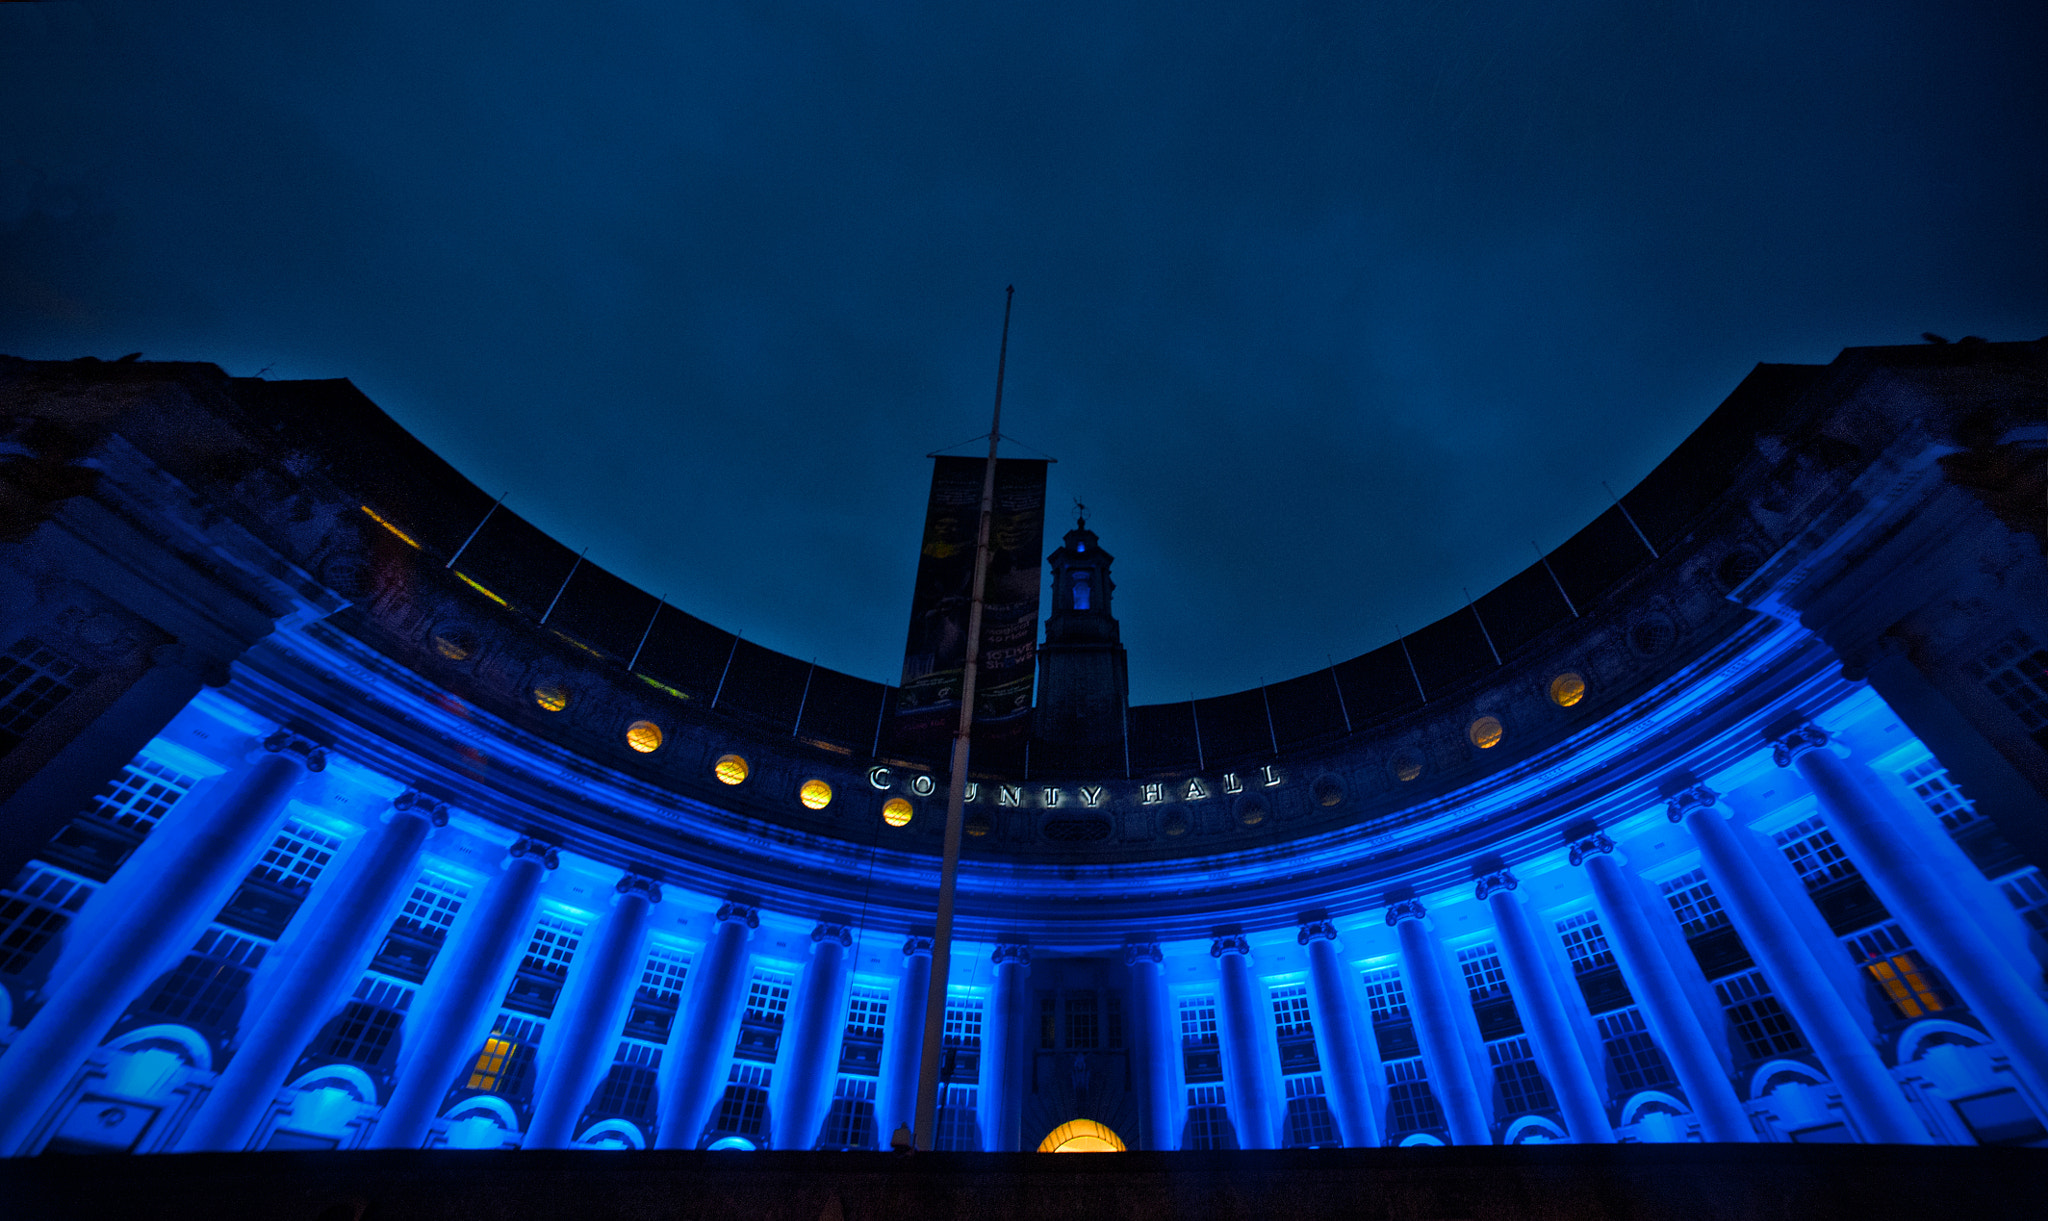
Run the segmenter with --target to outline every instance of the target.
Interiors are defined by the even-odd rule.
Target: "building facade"
[[[972,777],[938,1127],[942,1149],[1188,1149],[1630,1141],[2048,1143],[2048,569],[2042,491],[2048,431],[2048,344],[1851,349],[1827,367],[1760,366],[1673,456],[1570,541],[1457,614],[1371,654],[1246,693],[1119,710],[1115,740],[1096,722],[1036,743],[1027,768]],[[626,585],[494,503],[342,382],[266,383],[195,364],[0,361],[0,877],[0,1152],[455,1147],[886,1148],[914,1098],[946,774],[886,740],[893,690],[760,649]],[[1054,615],[1107,611],[1108,577],[1078,593],[1082,531],[1068,535]]]

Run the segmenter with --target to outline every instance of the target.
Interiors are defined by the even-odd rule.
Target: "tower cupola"
[[[1035,737],[1059,745],[1100,745],[1120,741],[1128,698],[1127,662],[1118,623],[1110,611],[1114,584],[1110,573],[1113,557],[1101,548],[1097,535],[1087,527],[1084,509],[1074,529],[1065,534],[1061,547],[1046,558],[1052,581],[1052,602],[1044,642],[1039,651],[1039,699],[1035,719]]]

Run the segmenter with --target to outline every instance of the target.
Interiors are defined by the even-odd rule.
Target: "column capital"
[[[734,900],[728,900],[719,907],[714,916],[714,923],[736,922],[743,923],[750,929],[758,929],[760,923],[758,909],[751,905]]]
[[[1236,954],[1249,957],[1250,949],[1247,939],[1241,934],[1228,934],[1215,937],[1212,941],[1211,956],[1219,959],[1226,954]]]
[[[849,926],[840,923],[820,922],[813,928],[810,939],[814,944],[829,940],[836,941],[843,948],[850,948],[853,938]]]
[[[1688,814],[1697,809],[1703,810],[1715,806],[1720,795],[1703,783],[1697,782],[1673,794],[1667,798],[1667,818],[1674,823],[1682,823]]]
[[[1302,922],[1298,928],[1297,939],[1298,944],[1305,946],[1316,940],[1327,940],[1335,943],[1338,939],[1338,934],[1333,921],[1325,918]]]
[[[1613,839],[1603,831],[1596,831],[1572,842],[1569,853],[1569,863],[1574,866],[1580,866],[1590,857],[1596,854],[1613,854],[1618,849]]]
[[[327,748],[309,738],[288,729],[280,728],[263,740],[262,747],[266,752],[294,758],[303,764],[309,772],[318,773],[324,770],[327,764]]]
[[[1498,891],[1515,891],[1519,885],[1519,880],[1506,867],[1479,876],[1476,883],[1476,898],[1484,903],[1492,893]]]
[[[1124,960],[1127,966],[1143,961],[1159,964],[1163,963],[1163,952],[1158,942],[1127,942],[1124,947]]]
[[[934,938],[926,935],[911,934],[907,937],[903,947],[902,952],[905,957],[912,957],[920,955],[927,957],[932,956],[934,945]]]
[[[1000,943],[995,946],[991,961],[998,965],[1009,963],[1030,964],[1030,947],[1023,943]]]
[[[615,890],[619,896],[638,894],[646,898],[650,904],[659,904],[662,900],[662,890],[658,881],[650,877],[632,873],[627,873],[616,883]]]
[[[1427,909],[1419,899],[1409,898],[1390,904],[1385,916],[1386,924],[1391,927],[1397,925],[1405,919],[1422,920],[1427,916]]]
[[[1810,721],[1803,722],[1771,740],[1773,760],[1778,767],[1788,767],[1800,755],[1807,751],[1825,746],[1830,736]]]
[[[436,828],[445,827],[449,820],[449,811],[446,803],[432,799],[416,789],[408,789],[392,801],[392,810],[396,812],[415,812],[431,821]]]
[[[552,845],[530,837],[522,837],[508,849],[509,856],[516,860],[522,857],[536,857],[549,871],[559,867],[559,855],[557,849]]]

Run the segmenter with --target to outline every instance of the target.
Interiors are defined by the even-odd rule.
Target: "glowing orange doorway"
[[[1102,1152],[1126,1152],[1126,1146],[1114,1131],[1098,1122],[1086,1119],[1076,1119],[1060,1126],[1047,1135],[1038,1147],[1037,1152],[1046,1153]]]

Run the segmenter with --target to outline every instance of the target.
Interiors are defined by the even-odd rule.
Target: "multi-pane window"
[[[1099,1033],[1097,998],[1093,992],[1070,992],[1065,995],[1066,1039],[1065,1046],[1070,1049],[1093,1049],[1098,1045]]]
[[[750,1021],[780,1027],[785,1019],[793,986],[792,977],[775,972],[758,969],[750,980],[745,1013],[746,1019]]]
[[[645,1120],[654,1115],[661,1049],[648,1044],[623,1040],[618,1046],[614,1062],[600,1086],[589,1112],[595,1115],[614,1116]]]
[[[1376,1021],[1403,1019],[1408,1015],[1408,1006],[1398,968],[1387,967],[1365,973],[1364,980],[1370,1015]]]
[[[544,914],[538,920],[522,962],[523,969],[559,979],[566,976],[570,963],[585,932],[585,926],[579,922],[553,914]]]
[[[341,837],[294,819],[288,819],[251,873],[251,877],[259,877],[299,893],[307,892],[331,861],[342,842]]]
[[[1498,1041],[1487,1046],[1505,1114],[1512,1115],[1554,1109],[1555,1101],[1534,1060],[1527,1037],[1516,1037]]]
[[[1384,1067],[1388,1088],[1388,1132],[1391,1137],[1412,1132],[1445,1127],[1441,1109],[1429,1087],[1426,1072],[1420,1057],[1386,1063]]]
[[[833,1101],[824,1121],[818,1143],[821,1149],[871,1149],[876,1147],[876,1118],[874,1104],[876,1081],[867,1077],[843,1076],[837,1080]]]
[[[1845,939],[1851,955],[1879,986],[1897,1015],[1902,1018],[1914,1018],[1947,1008],[1947,999],[1937,979],[1914,950],[1897,924],[1887,923],[1863,931]]]
[[[145,757],[138,757],[125,766],[122,772],[110,781],[106,790],[94,797],[91,814],[119,826],[147,834],[197,783],[197,779]]]
[[[1284,1038],[1292,1035],[1309,1035],[1313,1033],[1306,985],[1295,984],[1273,989],[1272,1000],[1277,1031],[1278,1035]]]
[[[1969,798],[1964,794],[1937,760],[1931,758],[1900,772],[1900,778],[1920,799],[1948,831],[1953,832],[1977,822],[1982,818]]]
[[[500,1014],[483,1051],[474,1062],[465,1089],[510,1093],[533,1063],[536,1049],[545,1027],[535,1019]]]
[[[1324,1079],[1318,1074],[1287,1078],[1284,1083],[1287,1097],[1285,1147],[1336,1147],[1341,1143],[1332,1112],[1324,1095]]]
[[[1999,884],[2001,891],[2026,922],[2037,933],[2048,938],[2048,887],[2044,885],[2038,869],[2030,868],[2003,880]]]
[[[1184,1047],[1202,1047],[1217,1046],[1218,1034],[1216,1000],[1211,996],[1181,997],[1179,1004],[1181,1034]]]
[[[1676,1084],[1669,1066],[1655,1045],[1638,1010],[1628,1007],[1596,1018],[1608,1058],[1625,1092]]]
[[[1660,888],[1689,938],[1725,925],[1729,919],[1702,870],[1695,870],[1662,883]]]
[[[1223,1087],[1219,1085],[1197,1085],[1188,1087],[1188,1110],[1182,1145],[1184,1150],[1197,1151],[1227,1149],[1235,1146],[1235,1134],[1229,1120]]]
[[[223,1026],[269,946],[263,942],[212,926],[203,932],[191,952],[164,978],[142,1007],[154,1015],[199,1028]]]
[[[771,1079],[771,1068],[762,1064],[734,1063],[729,1070],[728,1085],[720,1101],[713,1123],[715,1130],[746,1137],[758,1143],[765,1135],[768,1110],[768,1089]]]
[[[1459,951],[1458,961],[1472,1000],[1481,1001],[1509,993],[1505,973],[1495,944],[1488,943]]]
[[[1797,872],[1809,890],[1817,890],[1832,882],[1857,876],[1857,870],[1822,819],[1815,816],[1776,833],[1773,838]]]
[[[949,996],[946,1003],[943,1035],[946,1046],[976,1048],[980,1047],[983,1019],[983,1002],[978,998],[955,996]]]
[[[1795,1025],[1772,993],[1761,972],[1752,971],[1715,981],[1714,989],[1749,1058],[1756,1059],[1802,1050],[1806,1045]]]
[[[468,894],[467,888],[456,882],[431,874],[421,874],[402,908],[396,924],[436,938],[445,937]]]
[[[937,1149],[944,1151],[979,1151],[980,1147],[977,1110],[979,1090],[973,1086],[950,1085],[942,1087],[935,1143]]]
[[[2030,733],[2048,728],[2048,649],[2039,648],[2024,632],[2015,632],[1998,646],[1970,666],[1970,671],[1992,695],[2003,703],[2015,714]]]
[[[1583,973],[1614,964],[1614,956],[1595,911],[1589,910],[1560,921],[1556,925],[1575,973]]]
[[[26,969],[94,892],[94,888],[67,875],[32,864],[23,871],[12,888],[0,896],[0,974],[14,974]]]
[[[37,724],[75,690],[78,682],[86,677],[75,663],[31,638],[24,638],[0,654],[0,754],[5,754],[18,744]]]
[[[395,1039],[413,995],[413,989],[367,975],[358,985],[354,998],[344,1008],[341,1016],[323,1051],[326,1056],[370,1067],[378,1067]]]
[[[844,1036],[852,1038],[879,1039],[883,1037],[888,1006],[888,993],[883,989],[858,985],[852,989]]]
[[[651,945],[648,951],[638,992],[642,998],[674,1004],[678,1001],[690,962],[689,954],[659,945]]]

